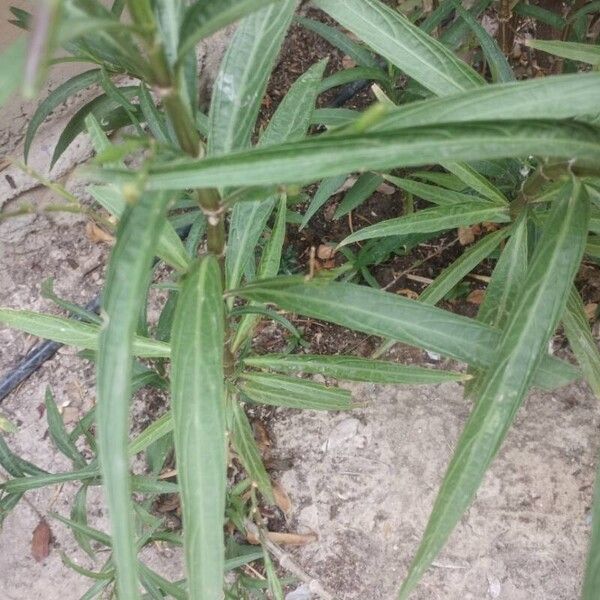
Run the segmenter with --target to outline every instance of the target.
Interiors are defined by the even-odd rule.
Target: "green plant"
[[[470,503],[530,387],[556,388],[580,376],[577,368],[546,353],[549,339],[562,321],[581,370],[596,394],[600,393],[599,359],[574,282],[584,252],[597,257],[600,211],[600,129],[597,125],[600,74],[581,72],[516,83],[499,47],[471,15],[458,7],[459,21],[439,41],[428,34],[457,3],[444,3],[419,26],[377,0],[315,0],[315,4],[365,43],[359,43],[323,24],[300,21],[352,55],[359,67],[324,80],[325,62],[315,64],[295,82],[262,132],[256,132],[256,121],[273,65],[296,8],[295,0],[238,0],[195,2],[127,1],[130,20],[120,20],[125,3],[116,1],[110,11],[95,1],[55,1],[33,29],[27,85],[34,90],[53,51],[61,45],[75,58],[98,66],[66,82],[42,102],[27,131],[26,152],[40,123],[64,99],[95,82],[104,92],[78,112],[62,134],[52,160],[56,160],[77,134],[87,129],[97,151],[94,165],[86,169],[94,199],[119,220],[104,289],[101,324],[0,308],[0,322],[90,351],[97,368],[97,407],[71,432],[65,431],[50,394],[47,401],[50,430],[56,446],[74,462],[71,473],[48,474],[13,454],[1,437],[0,462],[12,478],[2,485],[1,511],[10,510],[27,490],[64,481],[82,482],[70,520],[57,516],[70,525],[85,550],[93,539],[113,550],[97,579],[87,598],[115,582],[119,598],[140,598],[139,582],[150,596],[217,600],[223,592],[223,570],[263,557],[263,553],[224,541],[224,517],[244,534],[260,500],[272,502],[273,492],[243,407],[245,402],[328,410],[350,410],[353,404],[349,392],[298,378],[297,373],[320,373],[337,379],[410,384],[466,379],[474,407],[444,479],[425,534],[399,595],[406,599]],[[361,174],[336,213],[338,218],[362,203],[383,180],[427,202],[429,207],[357,230],[338,245],[348,261],[324,276],[278,276],[287,222],[294,218],[287,205],[301,185],[322,181],[301,222],[303,227],[352,172]],[[268,305],[439,353],[467,364],[471,374],[445,372],[350,356],[256,355],[252,346],[253,333],[260,318],[282,319]],[[486,221],[498,226],[441,273],[417,302],[351,282],[360,277],[376,285],[367,267],[443,231]],[[222,63],[207,116],[196,105],[195,46],[199,40],[243,16]],[[503,245],[477,319],[468,319],[435,306],[464,276]],[[361,112],[344,109],[314,109],[318,93],[342,82],[365,78],[380,81],[379,102]],[[131,441],[128,436],[131,396],[142,384],[170,388],[171,410]],[[157,538],[184,545],[187,581],[169,583],[139,561],[137,550]],[[172,268],[171,294],[154,335],[150,335],[143,315],[155,255]],[[86,489],[101,483],[106,489],[112,536],[90,529],[85,519]],[[183,510],[183,535],[167,532],[150,510],[153,496],[179,492]],[[600,503],[597,498],[583,599],[593,599],[600,593]],[[449,49],[473,32],[491,71],[491,84]],[[1,58],[2,102],[17,85],[26,50],[21,40]],[[559,44],[532,44],[570,59],[597,64],[598,46]],[[248,477],[227,490],[227,443],[242,462]],[[157,478],[172,444],[177,458],[177,483]],[[152,468],[143,477],[130,474],[129,458],[145,450]],[[264,556],[272,597],[282,595],[268,552]],[[133,132],[114,145],[103,132],[133,125]],[[87,462],[74,444],[83,435],[96,458]],[[140,83],[118,88],[111,77],[125,72]],[[186,246],[175,231],[182,223],[192,226]],[[29,28],[29,15],[15,10],[16,23]],[[404,90],[395,88],[399,73],[410,79]],[[128,168],[123,161],[134,154],[141,166]],[[310,130],[311,123],[327,127],[325,133]],[[438,164],[442,170],[410,170]],[[132,491],[140,492],[143,500],[132,502]]]

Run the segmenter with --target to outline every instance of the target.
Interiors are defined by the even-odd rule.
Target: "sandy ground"
[[[417,388],[403,387],[353,386],[354,395],[367,406],[350,414],[334,415],[280,411],[274,423],[275,456],[291,460],[293,466],[280,477],[294,504],[289,530],[316,531],[320,541],[295,552],[293,557],[339,599],[393,599],[423,529],[439,483],[469,408],[457,383]],[[475,503],[413,597],[420,600],[499,599],[512,600],[572,600],[577,598],[587,540],[599,421],[597,401],[584,385],[576,384],[551,394],[532,393]],[[85,218],[71,215],[33,215],[0,223],[0,305],[57,312],[39,293],[41,281],[54,276],[57,292],[82,305],[100,289],[108,247],[92,243],[85,235]],[[70,532],[48,516],[53,511],[67,516],[76,485],[28,493],[29,504],[21,503],[6,520],[0,534],[0,599],[78,599],[90,583],[61,564],[61,551],[88,568],[102,565],[103,555],[98,554],[95,564],[78,550]],[[51,385],[69,427],[94,402],[94,371],[70,349],[64,349],[0,405],[0,411],[18,426],[18,433],[6,437],[14,450],[54,473],[69,467],[48,441],[46,422],[39,409],[47,385]],[[12,367],[36,341],[32,337],[0,328],[0,375]],[[4,151],[17,152],[29,107],[19,104],[2,113],[1,133]],[[49,555],[42,563],[33,560],[29,542],[41,515],[48,518],[55,538]],[[181,576],[180,554],[165,547],[147,552],[144,559],[171,579]],[[90,496],[91,521],[100,528],[106,524],[100,491]],[[39,207],[53,200],[50,193],[35,189],[25,198]],[[16,195],[2,176],[0,202]],[[44,134],[49,141],[57,131],[49,129]],[[55,124],[70,108],[58,112]],[[50,141],[40,151],[52,148]]]

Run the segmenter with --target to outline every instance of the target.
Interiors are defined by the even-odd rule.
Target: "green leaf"
[[[152,260],[166,210],[168,195],[146,193],[126,211],[119,225],[116,244],[111,254],[106,280],[102,305],[105,317],[104,325],[100,330],[97,361],[97,404],[96,417],[98,449],[110,518],[118,589],[123,598],[139,599],[135,538],[127,448],[129,425],[129,404],[131,391],[133,340],[151,269]]]
[[[449,206],[458,203],[465,205],[474,201],[481,203],[483,199],[474,195],[447,189],[434,185],[415,181],[411,179],[406,179],[389,175],[385,175],[385,179],[392,184],[416,196],[434,204],[441,206]]]
[[[596,45],[562,41],[527,39],[526,45],[535,49],[561,57],[593,65],[595,66],[600,65],[600,47]]]
[[[84,484],[79,489],[74,498],[71,510],[71,520],[82,525],[87,526],[87,492],[88,486]],[[80,547],[93,559],[96,557],[93,549],[87,536],[78,531],[73,531],[74,536]]]
[[[100,123],[104,130],[109,130],[119,128],[129,123],[129,117],[122,107],[117,104],[113,99],[104,94],[97,97],[79,109],[71,119],[62,132],[55,147],[51,162],[52,167],[67,148],[77,136],[85,130],[85,119],[88,114],[92,113]],[[120,87],[120,92],[125,98],[130,99],[134,97],[138,94],[139,90],[138,86]]]
[[[338,206],[334,214],[334,219],[338,219],[347,214],[356,208],[369,198],[374,193],[384,180],[383,176],[373,173],[364,173],[358,179],[352,187],[346,194]]]
[[[320,92],[323,93],[333,88],[357,81],[376,81],[388,83],[389,79],[388,75],[380,69],[364,67],[355,67],[338,71],[324,79],[320,87]]]
[[[45,406],[49,432],[55,447],[70,460],[72,461],[74,468],[80,469],[85,468],[86,462],[74,443],[70,439],[64,425],[63,419],[54,400],[51,389],[47,386],[45,396]]]
[[[480,263],[491,254],[500,243],[510,233],[511,229],[507,227],[499,230],[488,235],[479,241],[465,252],[449,266],[441,272],[439,276],[424,290],[419,297],[420,301],[428,304],[435,305],[467,275]]]
[[[343,108],[322,108],[314,110],[311,120],[311,124],[316,125],[321,125],[329,127],[336,127],[348,125],[355,121],[359,117],[361,113],[355,110]]]
[[[574,286],[569,295],[565,312],[562,317],[563,324],[568,341],[590,387],[596,396],[600,399],[600,355],[597,344],[591,332],[588,320],[581,297]]]
[[[341,380],[362,381],[384,384],[434,384],[449,381],[459,381],[469,379],[464,374],[404,365],[393,362],[380,361],[348,356],[295,355],[283,354],[270,354],[262,356],[252,356],[244,358],[244,365],[264,369],[268,369],[285,373],[301,372],[306,373],[319,374]]]
[[[256,121],[269,77],[289,26],[296,6],[296,0],[282,0],[248,16],[240,23],[224,57],[214,85],[209,116],[208,155],[219,155],[248,146]]]
[[[337,324],[350,329],[385,338],[390,338],[417,347],[421,347],[478,367],[489,367],[494,359],[494,350],[500,339],[500,332],[496,329],[462,316],[390,293],[353,284],[317,280],[305,281],[303,277],[291,276],[253,282],[231,293],[246,299],[264,303],[273,303],[288,311]],[[543,387],[546,379],[553,377],[557,365],[563,365],[562,361],[547,357],[542,364],[536,382]]]
[[[35,112],[29,121],[24,142],[24,159],[27,160],[32,141],[39,127],[43,122],[58,106],[81,90],[86,88],[95,83],[99,83],[101,71],[98,69],[93,69],[79,74],[67,80],[50,93],[39,105]]]
[[[250,13],[276,2],[276,0],[208,0],[194,2],[187,10],[184,16],[182,30],[180,36],[182,41],[179,53],[180,57],[184,55],[196,45],[198,41],[211,35],[231,23],[240,19]]]
[[[244,410],[237,400],[233,399],[232,405],[233,419],[233,444],[246,471],[258,488],[260,492],[270,504],[274,504],[275,502],[271,485],[271,481],[262,461],[261,454],[254,437],[252,429]]]
[[[600,129],[577,122],[516,122],[506,123],[474,123],[401,129],[387,133],[371,133],[342,136],[330,135],[298,142],[262,148],[196,161],[179,161],[150,167],[147,182],[147,189],[184,189],[198,187],[216,187],[228,185],[260,186],[312,181],[355,171],[388,169],[429,164],[450,160],[463,161],[533,155],[550,156],[569,159],[581,158],[589,161],[600,160]],[[93,173],[96,179],[117,182],[131,182],[136,176],[133,172],[116,169],[104,169]]]
[[[276,406],[301,409],[322,410],[348,410],[353,408],[350,392],[336,387],[329,387],[295,377],[289,377],[251,372],[243,372],[241,380],[238,384],[240,389],[246,397],[254,402]]]
[[[487,470],[499,448],[532,382],[536,369],[545,355],[548,342],[554,332],[565,306],[570,288],[582,257],[589,212],[589,201],[579,182],[566,184],[561,198],[557,201],[537,247],[525,280],[503,330],[495,352],[493,364],[485,373],[479,388],[478,401],[462,433],[440,489],[420,545],[399,594],[400,600],[407,598],[442,547],[474,496]]]
[[[458,58],[442,44],[414,25],[398,11],[387,6],[378,0],[315,0],[315,4],[364,41],[379,54],[387,59],[412,78],[435,94],[441,96],[478,87],[484,84],[484,80],[470,67]]]
[[[97,326],[83,323],[79,321],[23,310],[0,308],[0,322],[35,336],[59,342],[67,345],[90,350],[97,350],[100,330]],[[132,350],[133,355],[143,357],[168,357],[170,353],[170,345],[148,338],[134,336]]]
[[[382,73],[377,60],[369,50],[337,29],[319,21],[314,20],[301,17],[296,17],[297,22],[307,29],[314,32],[334,46],[350,57],[358,64],[368,68],[377,69]]]
[[[492,79],[495,83],[514,81],[515,77],[509,64],[506,58],[499,47],[496,41],[473,15],[468,11],[464,9],[459,1],[454,0],[454,5],[458,13],[477,38],[486,60],[490,68]]]
[[[330,197],[336,193],[339,188],[343,185],[347,178],[347,174],[342,174],[324,179],[319,186],[310,203],[300,225],[300,230],[306,226],[310,220],[327,201]]]
[[[503,121],[517,119],[565,119],[573,117],[581,117],[598,112],[597,99],[600,92],[600,73],[580,73],[572,75],[564,75],[540,78],[519,82],[489,85],[445,98],[435,98],[412,103],[395,109],[373,126],[373,130],[388,131],[393,128],[454,122],[491,121]],[[450,157],[446,160],[461,160]]]
[[[508,199],[500,190],[474,169],[465,163],[443,162],[442,165],[445,169],[457,177],[461,181],[484,197],[497,204],[502,205],[508,205]]]
[[[505,222],[510,220],[508,209],[473,199],[473,201],[453,204],[425,209],[404,217],[383,221],[374,225],[363,228],[353,233],[341,242],[340,247],[362,240],[390,236],[419,233],[435,232],[482,222]]]
[[[308,128],[318,93],[318,88],[326,65],[326,61],[319,61],[297,79],[281,102],[260,140],[260,146],[274,145],[290,140],[303,138]],[[230,288],[238,285],[262,232],[275,204],[274,197],[261,201],[239,202],[234,205],[230,222],[226,260],[227,281]]]
[[[210,600],[221,597],[223,586],[224,554],[224,538],[223,527],[225,506],[226,458],[223,355],[224,339],[224,308],[222,296],[220,268],[216,258],[208,256],[195,264],[184,280],[175,312],[172,335],[171,393],[178,480],[181,490],[184,532],[184,543],[189,596],[193,600]]]

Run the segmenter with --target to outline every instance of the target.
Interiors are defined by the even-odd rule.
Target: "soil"
[[[457,383],[423,387],[358,385],[347,386],[361,407],[346,415],[274,409],[253,411],[250,418],[268,431],[273,444],[268,463],[272,475],[279,479],[295,506],[286,519],[274,511],[269,523],[270,529],[317,533],[319,541],[291,552],[294,561],[340,600],[393,598],[417,546],[443,473],[470,407]],[[517,417],[516,423],[476,500],[414,595],[415,600],[445,599],[572,600],[577,597],[583,570],[600,422],[596,399],[584,384],[575,384],[552,393],[532,393]],[[109,246],[92,242],[86,235],[86,219],[79,215],[52,215],[41,213],[0,222],[0,306],[61,313],[40,295],[41,282],[52,275],[58,294],[82,305],[101,290]],[[92,561],[77,546],[69,530],[52,518],[52,512],[67,516],[77,485],[32,491],[5,520],[0,537],[0,597],[14,600],[79,598],[91,584],[62,563],[62,553],[86,568],[100,568],[105,557],[101,551]],[[63,349],[0,405],[0,413],[19,427],[17,433],[6,436],[12,450],[51,472],[69,469],[69,465],[50,443],[42,405],[46,387],[50,385],[69,428],[94,404],[94,368],[70,349]],[[302,232],[290,227],[287,263],[290,272],[308,271],[310,248],[341,240],[355,228],[404,214],[402,195],[377,192],[349,218],[333,221],[330,216],[343,195],[338,193]],[[432,279],[464,250],[452,233],[416,247],[409,255],[394,254],[371,270],[374,278],[395,293],[421,292],[424,284],[406,275]],[[329,73],[342,67],[343,56],[315,34],[293,25],[263,107],[262,118],[266,120],[294,79],[320,58],[329,57]],[[380,340],[312,320],[296,318],[293,323],[300,329],[310,352],[371,355]],[[37,340],[6,328],[0,329],[0,374],[12,368]],[[182,576],[181,552],[164,544],[144,550],[144,561],[171,580]],[[387,355],[390,360],[433,367],[458,368],[456,364],[399,344]],[[142,393],[136,401],[133,427],[138,430],[166,408],[164,397]],[[259,351],[277,351],[289,344],[289,337],[278,325],[264,324],[254,341]],[[36,188],[24,195],[31,182],[14,190],[2,190],[0,201],[29,202],[39,209],[53,201],[52,194]],[[48,556],[37,563],[31,552],[31,535],[43,516],[53,531]],[[21,114],[21,123],[1,124],[10,151],[18,153],[23,124],[31,107],[18,106],[9,115]],[[89,494],[90,524],[103,530],[107,525],[102,493],[96,488]],[[591,264],[582,270],[580,282],[587,302],[599,301],[597,268]],[[75,163],[86,158],[90,148],[82,144],[59,173],[67,187],[79,195],[86,193],[68,174]],[[46,127],[47,139],[40,161],[47,160],[56,125],[74,109],[71,105],[60,110]],[[445,308],[473,316],[478,306],[466,300],[465,295],[442,304]],[[346,105],[361,108],[372,99],[368,88]],[[482,264],[475,274],[489,275],[492,262]],[[334,100],[335,90],[321,96],[322,106]],[[309,599],[300,585],[295,600]],[[564,354],[563,341],[558,337],[554,346]],[[326,20],[321,13],[308,9],[308,15]],[[470,290],[483,287],[473,280]]]

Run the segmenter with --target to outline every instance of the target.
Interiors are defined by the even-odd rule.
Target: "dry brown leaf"
[[[344,68],[344,69],[348,69],[353,68],[357,66],[357,64],[350,56],[346,55],[342,58],[342,64]]]
[[[267,536],[270,541],[282,545],[303,546],[318,540],[318,536],[314,533],[305,534],[277,532],[268,532]]]
[[[476,305],[480,305],[483,301],[485,296],[485,290],[479,289],[475,289],[468,295],[467,300],[468,302]]]
[[[414,299],[414,300],[418,299],[419,295],[418,293],[413,290],[406,288],[402,289],[399,289],[397,293],[406,297],[410,299]]]
[[[463,246],[469,245],[474,242],[475,238],[475,234],[472,227],[458,227],[458,237],[459,243]]]
[[[92,222],[88,222],[86,225],[86,234],[89,240],[93,243],[103,243],[114,244],[115,238],[111,235]]]
[[[396,191],[396,190],[393,186],[389,184],[384,182],[385,183],[381,183],[377,189],[377,192],[381,193],[385,195],[393,195]]]
[[[258,420],[253,420],[252,423],[253,430],[257,445],[264,460],[268,459],[270,455],[270,450],[272,443],[268,432],[266,428],[263,423]]]
[[[278,481],[272,481],[272,487],[276,505],[286,516],[293,510],[293,505],[290,498],[286,491]]]
[[[75,423],[79,421],[80,416],[79,411],[76,407],[72,406],[66,406],[62,408],[62,415],[63,421],[66,425],[70,425]]]
[[[588,319],[588,320],[592,320],[595,318],[596,312],[598,308],[598,303],[588,303],[585,307],[585,313]]]
[[[47,558],[50,552],[50,546],[52,539],[52,532],[48,524],[44,518],[42,518],[34,530],[32,535],[31,546],[31,553],[33,558],[38,562],[39,562]]]
[[[335,253],[335,248],[325,244],[320,244],[317,250],[317,257],[321,260],[328,260],[334,257],[336,252]]]

